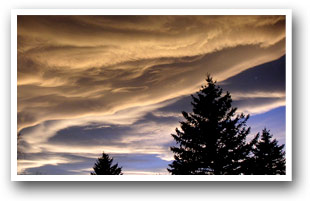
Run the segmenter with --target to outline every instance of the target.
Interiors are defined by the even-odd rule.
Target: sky
[[[182,120],[181,111],[191,112],[190,95],[198,91],[203,84],[208,73],[214,78],[223,89],[231,93],[234,107],[238,107],[238,111],[250,115],[247,125],[251,127],[251,137],[266,127],[281,144],[285,143],[285,16],[18,16],[17,41],[17,101],[17,126],[19,134],[18,147],[18,174],[90,174],[95,161],[103,151],[111,156],[121,166],[124,174],[168,174],[167,168],[173,159],[173,154],[168,147],[175,145],[171,135]]]

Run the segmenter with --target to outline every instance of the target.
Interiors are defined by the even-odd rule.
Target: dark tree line
[[[286,162],[285,158],[284,145],[279,146],[276,139],[272,140],[272,136],[266,128],[262,131],[262,134],[258,133],[252,140],[248,141],[247,138],[250,133],[250,128],[246,124],[249,116],[242,113],[237,114],[237,108],[232,107],[232,99],[229,92],[223,93],[223,91],[209,75],[206,86],[202,86],[199,92],[192,96],[192,103],[193,109],[192,113],[182,112],[185,121],[180,122],[180,129],[176,128],[176,133],[172,135],[176,142],[176,146],[171,147],[175,159],[169,166],[168,171],[174,175],[235,175],[243,174],[256,175],[268,175],[285,174],[285,166]],[[92,175],[117,175],[122,174],[121,169],[118,164],[112,165],[113,159],[103,152],[102,156],[96,161]]]
[[[172,134],[178,146],[170,147],[174,154],[174,160],[168,169],[171,174],[180,175],[198,174],[205,175],[227,175],[250,174],[268,175],[279,174],[285,174],[285,152],[283,151],[284,145],[279,146],[276,140],[271,141],[272,135],[265,128],[262,132],[262,137],[258,134],[251,140],[248,143],[246,139],[250,132],[250,128],[245,125],[250,115],[236,114],[237,108],[232,107],[232,100],[229,92],[223,93],[223,91],[209,75],[206,80],[208,85],[202,86],[200,91],[196,93],[196,96],[192,95],[192,101],[193,111],[190,113],[182,112],[185,121],[180,122],[181,129],[176,128],[176,134]]]

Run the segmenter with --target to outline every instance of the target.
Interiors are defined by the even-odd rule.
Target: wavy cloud
[[[254,71],[242,76],[247,69],[278,59],[285,54],[285,18],[281,16],[18,16],[18,81],[17,85],[18,93],[18,130],[22,135],[23,144],[19,146],[26,155],[44,153],[49,153],[49,162],[36,158],[19,160],[19,172],[27,171],[34,173],[40,167],[45,167],[44,171],[59,168],[56,172],[63,171],[69,161],[67,156],[52,154],[61,153],[94,158],[103,150],[112,154],[124,154],[131,155],[145,153],[165,161],[171,160],[171,154],[168,148],[171,143],[171,135],[181,117],[179,113],[180,108],[188,108],[187,96],[195,92],[204,81],[205,75],[209,73],[231,92],[240,110],[254,114],[265,112],[276,107],[285,105],[285,93],[281,79],[271,84],[265,81],[273,78]],[[266,79],[259,80],[250,86],[253,76]],[[128,169],[128,173],[143,172],[142,169]],[[83,173],[87,167],[75,161]],[[71,172],[66,169],[66,173],[78,173],[79,169],[73,168]],[[149,169],[144,172],[149,173],[156,170]],[[275,66],[282,66],[278,62]]]

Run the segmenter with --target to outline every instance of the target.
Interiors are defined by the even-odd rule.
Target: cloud
[[[265,49],[258,49],[248,46],[232,48],[206,55],[197,59],[187,62],[181,61],[174,63],[155,65],[145,70],[137,77],[124,78],[128,74],[126,69],[122,70],[118,69],[105,71],[105,70],[100,71],[93,69],[83,71],[55,70],[50,70],[42,75],[48,80],[50,76],[53,83],[57,79],[61,79],[63,83],[68,83],[58,86],[44,86],[43,80],[37,84],[35,83],[23,85],[18,85],[18,124],[19,130],[25,127],[35,125],[46,120],[57,119],[61,119],[78,118],[82,116],[105,115],[112,114],[120,110],[135,106],[155,104],[176,97],[193,93],[205,78],[205,74],[200,72],[211,73],[220,80],[224,79],[249,67],[249,66],[258,65],[267,58],[278,56],[283,52],[282,45],[282,40],[278,45]],[[279,52],[277,46],[281,47]],[[224,57],[226,59],[221,62]]]
[[[79,171],[83,168],[89,168],[93,164],[94,158],[85,157],[80,155],[76,155],[65,153],[39,152],[41,153],[29,153],[25,154],[23,158],[17,161],[19,162],[18,170],[20,174],[74,174],[74,170],[79,170]]]
[[[142,103],[151,104],[190,93],[202,82],[205,73],[209,72],[217,76],[219,80],[225,79],[251,66],[257,65],[276,58],[285,52],[285,19],[281,16],[18,16],[18,130],[50,119],[75,118],[82,116],[95,114],[111,114],[126,107],[138,105]],[[122,98],[126,94],[126,101]]]
[[[286,101],[285,84],[285,56],[283,56],[278,59],[261,65],[250,68],[237,75],[227,79],[219,83],[224,89],[230,92],[234,101],[234,106],[238,107],[239,111],[244,112],[250,114],[257,114],[266,112],[270,110],[281,106],[285,106]]]
[[[71,161],[66,163],[62,162],[45,164],[38,166],[31,167],[21,170],[21,174],[48,175],[73,175],[80,174],[89,175],[93,171],[92,166],[93,168],[94,163],[99,156],[87,157],[81,157],[81,156],[63,153],[58,153],[57,157],[62,156]],[[168,174],[167,169],[162,167],[168,166],[169,161],[165,161],[160,159],[156,154],[112,154],[109,156],[113,157],[113,164],[117,163],[122,168],[122,172],[127,175],[134,174],[148,175],[155,174]],[[37,154],[28,155],[29,159],[32,158],[39,158],[43,157],[51,161],[56,154],[49,153],[41,153],[40,156]],[[121,161],[121,166],[119,163]]]
[[[280,63],[258,68],[251,68],[277,59],[285,54],[285,16],[18,16],[18,66],[17,71],[18,81],[17,85],[18,95],[18,131],[22,133],[23,144],[19,146],[26,155],[46,152],[56,154],[44,161],[43,157],[19,160],[20,166],[32,173],[36,171],[71,174],[88,169],[78,161],[70,161],[67,156],[55,157],[61,153],[93,157],[104,150],[112,154],[148,154],[165,163],[173,158],[168,147],[172,139],[170,135],[178,124],[181,117],[180,110],[190,110],[189,95],[195,92],[204,81],[207,73],[211,73],[232,95],[241,112],[260,113],[285,104],[285,95],[282,78],[283,72],[278,73]],[[149,175],[154,170],[141,170],[128,168],[128,173],[141,172]],[[75,163],[80,169],[74,169],[66,163]],[[267,71],[271,72],[277,79],[268,75]],[[251,79],[258,75],[258,79]]]
[[[218,82],[218,84],[222,87],[224,92],[227,91],[231,94],[233,101],[233,106],[237,107],[239,112],[254,114],[262,113],[281,106],[285,106],[285,100],[286,96],[285,91],[285,56],[283,56],[278,59],[258,66],[255,66],[225,80]],[[176,116],[183,111],[189,112],[193,109],[190,103],[193,99],[188,95],[169,100],[171,103],[154,111],[155,114],[161,116]],[[215,81],[218,77],[214,77]]]
[[[20,149],[27,154],[41,156],[39,157],[19,160],[19,166],[22,167],[24,172],[32,173],[49,172],[48,170],[55,168],[50,174],[63,171],[62,174],[78,174],[83,173],[86,165],[80,168],[81,172],[77,170],[68,172],[68,167],[66,163],[77,163],[80,162],[64,156],[63,152],[67,153],[70,158],[73,155],[82,155],[94,158],[103,150],[109,154],[118,155],[124,154],[128,157],[138,155],[142,153],[150,155],[156,155],[157,159],[152,159],[161,164],[166,164],[173,159],[172,154],[168,148],[173,145],[173,140],[170,134],[174,132],[175,128],[179,126],[178,122],[183,120],[181,115],[181,111],[191,112],[192,108],[191,103],[191,97],[188,95],[166,100],[162,102],[148,107],[144,106],[136,107],[123,110],[111,115],[88,117],[77,119],[47,121],[36,126],[30,127],[22,130],[23,142],[20,146]],[[265,126],[274,129],[278,133],[277,138],[283,141],[285,134],[282,129],[278,130],[281,125],[275,126],[265,121],[257,120],[260,117],[254,114],[263,113],[280,106],[285,105],[285,87],[282,86],[285,84],[285,62],[285,57],[282,57],[277,60],[258,66],[246,70],[235,76],[218,83],[226,90],[229,90],[234,98],[237,94],[237,100],[234,100],[233,105],[237,107],[240,112],[250,113],[254,119],[249,124],[250,126],[254,125],[253,132],[258,132]],[[159,169],[153,170],[138,170],[129,163],[125,169],[127,174],[153,174],[157,171],[164,175],[165,171]],[[44,157],[39,153],[47,151],[52,153],[53,157]],[[122,165],[126,159],[122,156],[119,161]],[[269,76],[269,72],[276,72],[273,76]],[[264,84],[268,82],[268,87]],[[265,122],[263,126],[261,122]]]
[[[81,122],[75,122],[77,126],[72,126],[75,124],[67,124],[63,121],[55,121],[49,122],[23,130],[23,140],[27,142],[25,145],[20,145],[21,152],[39,153],[43,150],[47,150],[55,152],[61,152],[74,153],[78,152],[83,153],[99,153],[103,150],[112,153],[140,153],[141,151],[144,153],[155,153],[162,154],[163,158],[167,155],[168,149],[167,147],[162,147],[162,144],[170,142],[172,138],[170,135],[178,124],[179,118],[173,117],[157,117],[150,113],[145,114],[147,115],[141,117],[135,122],[128,124],[121,124],[121,121],[112,123],[108,121],[101,120],[96,123],[89,123],[82,126]]]

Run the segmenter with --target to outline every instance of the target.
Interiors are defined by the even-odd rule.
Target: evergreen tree
[[[94,170],[94,172],[91,172],[91,175],[122,175],[122,167],[118,167],[118,164],[112,165],[113,159],[103,152],[102,156],[97,160],[93,168]]]
[[[262,132],[262,134],[261,138],[256,144],[253,150],[253,159],[249,169],[249,173],[251,174],[260,175],[284,175],[286,172],[286,165],[285,152],[283,151],[284,145],[278,145],[278,141],[275,139],[272,140],[272,134],[270,134],[270,131],[265,128]]]
[[[228,91],[224,96],[222,90],[208,74],[206,86],[202,86],[200,91],[196,93],[196,96],[192,95],[193,113],[181,112],[186,121],[180,122],[181,131],[176,127],[176,134],[172,134],[178,146],[170,147],[174,154],[174,160],[168,169],[171,174],[181,175],[196,174],[219,175],[233,175],[243,173],[243,165],[247,160],[252,147],[255,142],[255,139],[249,143],[246,142],[246,138],[250,131],[250,128],[246,127],[246,122],[250,116],[242,114],[235,115],[237,108],[233,108],[231,104],[232,100]]]

